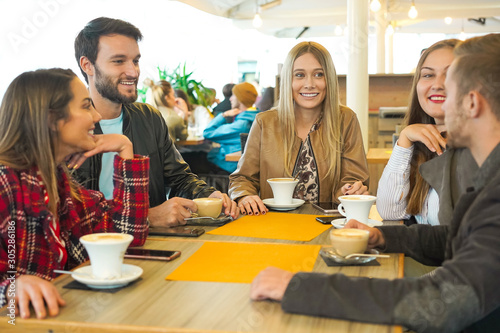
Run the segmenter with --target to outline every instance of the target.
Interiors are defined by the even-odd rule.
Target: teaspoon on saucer
[[[90,275],[86,274],[85,274],[77,272],[72,271],[60,270],[55,269],[54,272],[57,273],[61,274],[78,275],[83,277],[88,276]]]
[[[385,258],[390,258],[390,256],[389,255],[371,254],[364,254],[352,253],[354,254],[350,254],[344,257],[345,259],[349,259],[353,257],[368,257]]]

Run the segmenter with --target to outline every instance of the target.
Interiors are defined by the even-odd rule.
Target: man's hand
[[[230,216],[234,219],[238,218],[240,212],[237,206],[236,202],[232,201],[228,196],[227,194],[222,193],[219,191],[215,191],[208,197],[213,198],[221,198],[223,201],[223,207],[224,213],[226,216]]]
[[[268,267],[260,272],[253,281],[251,286],[250,297],[253,300],[260,300],[269,299],[279,301],[281,301],[288,285],[293,276],[291,272],[274,267]]]
[[[369,232],[368,249],[371,249],[377,247],[381,248],[385,247],[385,239],[382,233],[379,229],[370,227],[356,220],[352,219],[347,222],[344,228],[350,228],[368,230]]]
[[[56,316],[59,312],[59,306],[65,306],[66,304],[60,295],[56,287],[52,283],[41,278],[31,275],[21,275],[16,280],[17,287],[16,302],[21,317],[25,319],[30,317],[30,311],[29,304],[31,303],[38,319],[44,319],[47,315],[47,308],[49,316]]]
[[[191,218],[191,212],[194,212],[198,209],[194,201],[183,198],[175,197],[166,201],[160,205],[149,209],[148,217],[151,224],[151,226],[164,227],[169,227],[181,225],[185,225],[186,223],[185,218]]]

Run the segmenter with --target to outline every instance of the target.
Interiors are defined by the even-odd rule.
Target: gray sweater
[[[500,144],[495,149],[474,176],[473,183],[460,198],[455,206],[450,226],[433,226],[421,225],[380,227],[387,242],[386,252],[404,253],[423,263],[442,266],[431,273],[418,278],[407,278],[392,280],[364,278],[350,278],[340,274],[333,275],[309,273],[298,273],[292,279],[283,298],[282,307],[285,311],[365,322],[402,325],[418,332],[500,332],[500,168]]]

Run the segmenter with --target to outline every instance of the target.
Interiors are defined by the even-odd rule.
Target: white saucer
[[[340,218],[332,221],[331,223],[335,228],[339,229],[343,228],[346,222],[346,218]],[[384,224],[380,221],[374,220],[373,219],[369,219],[367,223],[363,223],[365,224],[369,226],[370,227],[381,226]]]
[[[355,256],[348,259],[341,256],[337,255],[336,251],[331,247],[323,247],[320,251],[320,255],[329,259],[337,263],[347,265],[357,265],[367,263],[372,261],[376,259],[376,257],[368,256]],[[372,249],[367,252],[370,254],[375,254],[375,255],[379,254],[379,251],[375,250],[376,249]]]
[[[140,277],[143,273],[143,269],[138,266],[127,264],[123,264],[122,269],[122,276],[118,278],[105,280],[103,279],[95,279],[92,274],[91,266],[85,266],[74,270],[75,273],[82,273],[80,274],[72,274],[72,277],[79,282],[84,284],[91,288],[100,289],[111,289],[120,287],[124,286]]]
[[[274,198],[268,198],[262,200],[264,204],[270,208],[274,209],[272,210],[285,211],[292,210],[297,208],[305,203],[305,201],[301,199],[297,199],[293,198],[292,200],[292,204],[284,204],[286,205],[280,204],[276,204],[274,200]]]

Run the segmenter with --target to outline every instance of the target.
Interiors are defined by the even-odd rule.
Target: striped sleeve
[[[406,219],[410,217],[406,212],[406,197],[408,194],[410,185],[409,181],[410,167],[410,163],[413,152],[413,146],[406,148],[401,147],[396,143],[388,163],[384,170],[379,182],[378,186],[376,206],[381,217],[385,220],[397,220]]]

